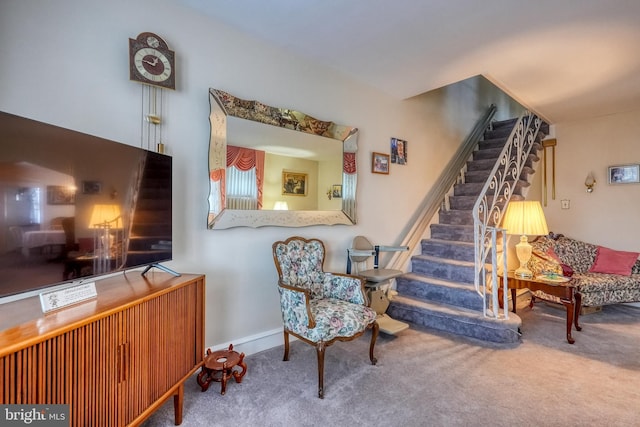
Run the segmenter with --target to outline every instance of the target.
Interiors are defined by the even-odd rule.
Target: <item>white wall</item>
[[[557,141],[556,154],[556,200],[551,200],[550,190],[548,194],[548,203],[545,213],[549,226],[554,232],[620,250],[640,251],[640,184],[612,185],[608,183],[607,172],[608,167],[614,165],[640,163],[640,144],[638,140],[640,133],[640,110],[585,120],[556,124],[555,129]],[[586,193],[584,183],[589,172],[592,172],[597,182],[592,194]],[[570,200],[570,209],[561,209],[561,199]]]
[[[355,235],[361,234],[386,245],[399,243],[416,208],[477,117],[487,104],[479,100],[486,95],[486,85],[463,85],[453,89],[437,91],[421,99],[398,100],[254,40],[168,0],[117,0],[103,1],[65,0],[2,0],[0,12],[0,110],[134,145],[141,145],[141,86],[128,80],[128,40],[147,30],[161,35],[176,53],[177,90],[164,95],[163,139],[174,160],[174,261],[167,265],[179,271],[207,274],[207,303],[206,346],[222,345],[278,330],[281,326],[275,271],[271,254],[272,242],[294,235],[323,238],[328,249],[327,270],[345,271],[346,249]],[[206,230],[208,182],[209,87],[220,88],[244,99],[258,99],[266,104],[296,109],[323,120],[331,120],[359,128],[358,225],[350,226],[213,230]],[[391,165],[390,175],[370,174],[371,151],[389,152],[389,138],[397,137],[408,141],[408,166]]]

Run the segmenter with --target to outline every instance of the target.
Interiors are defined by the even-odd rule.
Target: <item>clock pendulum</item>
[[[146,140],[146,149],[154,149],[163,154],[165,148],[162,137],[163,98],[163,90],[153,86],[143,85],[141,95],[141,114],[143,118],[141,122],[141,144],[144,145]]]
[[[159,152],[164,153],[165,147],[162,138],[162,111],[164,103],[163,94],[164,89],[170,89],[175,90],[175,53],[169,49],[165,41],[156,34],[148,32],[143,32],[135,39],[129,39],[130,80],[142,83],[141,108],[142,116],[141,145],[144,146],[146,140],[146,149],[154,148]]]

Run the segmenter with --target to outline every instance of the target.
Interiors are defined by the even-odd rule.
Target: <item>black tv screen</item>
[[[172,160],[170,156],[6,113],[0,112],[0,237],[0,298],[64,283],[172,260]]]

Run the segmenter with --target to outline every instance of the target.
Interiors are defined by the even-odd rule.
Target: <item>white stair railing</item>
[[[499,228],[506,207],[520,178],[539,130],[542,122],[539,117],[532,113],[525,111],[518,120],[509,137],[473,208],[475,256],[475,289],[483,297],[484,315],[496,318],[508,318],[507,265],[506,233],[504,229]],[[502,271],[503,276],[502,287],[504,296],[502,314],[499,307],[498,294],[498,272],[499,258],[502,253]]]

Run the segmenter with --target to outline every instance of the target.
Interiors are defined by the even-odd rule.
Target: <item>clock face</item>
[[[169,49],[165,41],[154,33],[145,32],[138,35],[136,39],[129,38],[129,62],[130,80],[148,85],[155,86],[165,89],[175,89],[176,77],[175,53]]]
[[[171,76],[173,71],[169,60],[166,55],[154,48],[143,48],[135,52],[134,59],[134,64],[137,71],[145,78],[153,82],[159,83],[168,80]]]

